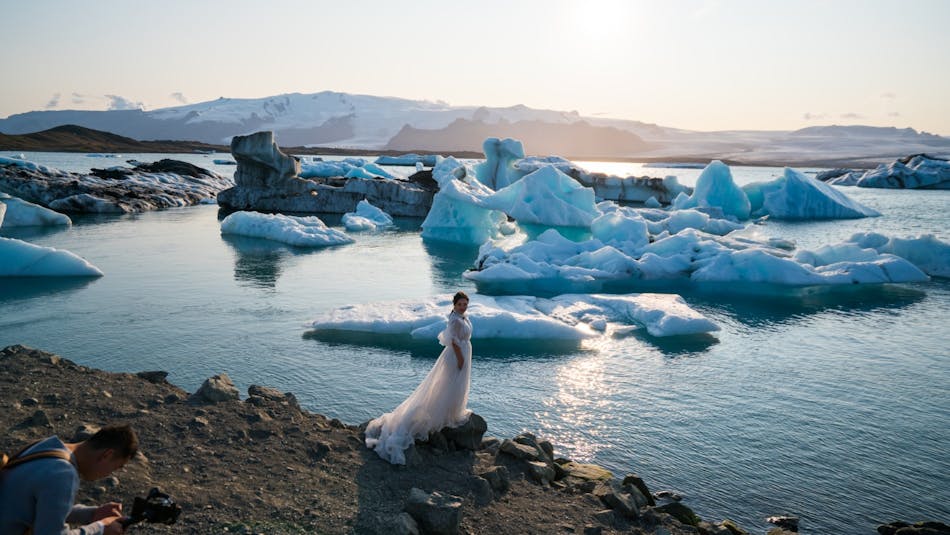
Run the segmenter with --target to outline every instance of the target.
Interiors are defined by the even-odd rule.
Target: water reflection
[[[924,299],[927,295],[925,291],[913,286],[888,284],[844,285],[779,289],[770,292],[746,293],[726,292],[725,288],[708,288],[703,291],[688,294],[687,301],[693,306],[701,308],[710,307],[729,314],[742,323],[755,327],[783,324],[829,310],[846,311],[850,313],[866,313],[907,308]]]
[[[479,246],[469,246],[445,242],[422,240],[423,247],[430,258],[433,281],[437,287],[448,288],[454,288],[464,281],[461,274],[473,266],[474,262],[478,255]]]
[[[83,277],[0,277],[0,302],[10,302],[48,296],[56,293],[77,291],[100,279],[99,278]]]
[[[610,428],[609,415],[612,411],[612,399],[616,391],[616,385],[608,380],[607,357],[598,353],[573,359],[567,363],[558,367],[554,374],[554,380],[558,391],[550,398],[543,401],[544,409],[536,414],[542,435],[556,437],[559,446],[566,448],[573,459],[586,460],[593,459],[599,451],[609,446],[601,436]]]
[[[435,359],[439,356],[443,348],[437,341],[414,339],[409,334],[391,334],[336,330],[321,330],[307,330],[301,337],[306,340],[312,340],[332,346],[375,347],[408,352],[412,358]],[[481,339],[474,339],[473,344],[474,359],[513,360],[528,358],[535,360],[542,360],[589,351],[580,341],[568,340]]]
[[[12,227],[3,227],[0,231],[0,236],[26,241],[30,241],[36,238],[43,237],[59,233],[69,229],[71,227],[64,225],[58,225],[54,226],[34,226]]]

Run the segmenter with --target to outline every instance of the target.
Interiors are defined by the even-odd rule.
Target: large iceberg
[[[855,185],[859,187],[880,188],[937,189],[950,189],[950,161],[921,154],[917,154],[900,159],[887,165],[881,165],[874,169],[863,174],[857,181]]]
[[[64,277],[97,277],[103,275],[102,271],[82,258],[69,251],[35,245],[21,240],[0,237],[0,276],[11,277],[59,276]]]
[[[294,246],[307,247],[320,247],[352,243],[353,239],[342,232],[328,227],[318,218],[314,216],[304,217],[241,211],[227,216],[221,223],[221,234],[231,234],[272,240]]]
[[[494,293],[628,291],[662,281],[704,284],[714,282],[752,282],[783,286],[797,286],[926,281],[928,276],[909,259],[848,243],[827,246],[816,250],[789,251],[790,244],[779,241],[759,241],[734,233],[721,237],[691,227],[672,234],[667,231],[649,236],[648,243],[643,243],[642,228],[634,217],[624,222],[622,213],[615,213],[591,239],[579,243],[569,240],[552,231],[545,232],[536,239],[515,245],[502,245],[489,242],[482,246],[473,271],[465,272],[464,277],[474,281],[482,291],[489,290]]]
[[[880,213],[853,200],[837,189],[816,179],[790,168],[785,168],[783,176],[771,181],[748,184],[742,188],[747,195],[751,205],[751,215],[756,217],[766,215],[779,219],[796,220],[831,219],[844,219],[880,216]]]
[[[487,138],[483,143],[483,150],[486,157],[485,161],[475,165],[476,176],[481,183],[494,190],[498,190],[510,185],[520,179],[525,174],[515,167],[516,162],[525,157],[524,148],[520,141],[508,138],[501,140],[497,138]]]
[[[65,215],[43,207],[0,192],[0,202],[4,207],[6,211],[5,217],[0,217],[3,227],[26,226],[68,226],[72,224],[71,219]]]
[[[941,241],[931,234],[908,238],[889,237],[878,233],[856,233],[847,240],[863,248],[873,249],[880,253],[892,254],[908,260],[928,275],[942,277],[950,277],[950,243]]]
[[[487,205],[506,214],[520,223],[550,226],[587,228],[600,213],[595,203],[593,190],[582,185],[553,166],[546,166],[531,173],[491,195],[486,201]]]
[[[374,206],[365,199],[358,203],[355,212],[349,212],[343,215],[342,221],[346,229],[352,231],[357,231],[376,230],[383,227],[388,227],[393,225],[393,220],[391,216],[382,210]]]
[[[714,323],[691,308],[677,294],[591,295],[561,295],[550,298],[527,296],[504,296],[492,297],[476,294],[471,296],[468,313],[473,324],[473,339],[578,340],[626,331],[632,325],[645,327],[648,333],[658,337],[706,333],[720,330]],[[447,311],[451,309],[452,295],[439,295],[422,302],[414,301],[353,305],[333,310],[319,315],[308,325],[315,330],[346,331],[408,335],[416,339],[434,339],[445,326]]]
[[[698,179],[692,195],[682,195],[673,200],[673,206],[677,209],[700,208],[716,208],[721,209],[724,215],[733,217],[739,220],[745,220],[749,218],[751,210],[749,199],[744,191],[734,182],[731,171],[727,165],[715,159],[707,165]]]

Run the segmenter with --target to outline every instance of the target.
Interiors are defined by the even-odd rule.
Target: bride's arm
[[[461,370],[464,364],[464,359],[459,342],[462,325],[462,321],[457,319],[453,319],[450,326],[451,338],[451,344],[457,359],[458,370]]]

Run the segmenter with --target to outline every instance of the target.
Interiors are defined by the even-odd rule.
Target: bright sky
[[[860,124],[907,127],[950,136],[950,0],[626,0],[455,1],[181,0],[0,0],[0,116],[41,109],[102,109],[136,106],[153,109],[226,97],[253,98],[292,92],[309,93],[325,90],[441,101],[455,105],[526,106],[579,112],[583,115],[631,119],[694,130],[757,129],[792,129],[821,124]]]

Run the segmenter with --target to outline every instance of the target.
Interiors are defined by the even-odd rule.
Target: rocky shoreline
[[[301,409],[294,395],[263,386],[251,386],[244,400],[225,374],[210,378],[192,395],[166,381],[167,372],[112,373],[81,366],[54,354],[18,345],[0,350],[0,421],[0,451],[10,452],[33,440],[56,434],[68,441],[82,439],[104,423],[129,422],[140,435],[141,455],[112,477],[82,485],[78,501],[92,504],[113,499],[129,505],[133,498],[156,486],[170,495],[185,509],[178,523],[171,526],[137,525],[135,531],[170,533],[462,533],[706,534],[727,535],[747,533],[728,519],[715,524],[700,520],[685,506],[664,493],[652,494],[643,480],[632,473],[620,478],[599,467],[559,458],[550,443],[525,432],[509,440],[483,437],[488,424],[475,414],[463,428],[435,433],[409,450],[407,466],[391,466],[362,444],[362,428]],[[910,525],[897,523],[880,527],[896,534],[947,533],[943,524]],[[797,528],[797,518],[783,518],[769,535],[793,533]]]

